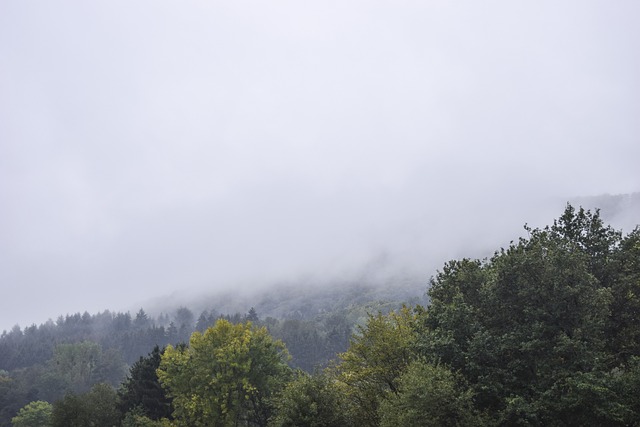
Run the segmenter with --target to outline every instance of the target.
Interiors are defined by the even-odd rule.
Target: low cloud
[[[382,277],[426,277],[449,258],[485,255],[519,235],[525,222],[538,227],[549,223],[572,197],[638,191],[640,31],[632,18],[640,11],[636,2],[516,5],[506,2],[478,5],[389,5],[367,2],[317,4],[240,2],[226,6],[195,2],[168,2],[88,4],[68,1],[31,7],[16,2],[0,12],[0,94],[0,278],[4,292],[0,307],[0,329],[41,321],[68,312],[125,308],[151,298],[194,289],[250,288],[311,277],[329,280],[357,277],[371,268]]]

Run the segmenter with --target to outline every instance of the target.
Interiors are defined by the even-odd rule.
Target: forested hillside
[[[162,348],[169,344],[187,343],[193,331],[203,332],[220,318],[235,323],[251,321],[254,326],[265,326],[271,335],[286,343],[290,357],[288,365],[310,372],[325,366],[340,353],[347,349],[349,340],[357,325],[366,322],[368,312],[386,312],[399,308],[406,301],[422,301],[415,285],[402,289],[395,287],[386,289],[361,282],[327,286],[323,289],[295,289],[291,287],[277,287],[268,292],[255,294],[253,304],[244,297],[231,294],[217,295],[211,299],[209,309],[195,311],[189,308],[165,306],[167,311],[154,317],[141,308],[134,314],[127,312],[78,313],[62,316],[39,326],[33,325],[22,329],[18,326],[0,335],[0,426],[10,425],[9,421],[21,407],[30,401],[41,400],[53,402],[62,398],[68,393],[84,393],[95,384],[104,383],[116,388],[123,381],[130,367],[143,356],[147,356],[156,345]],[[228,312],[224,309],[241,308],[244,304],[248,307],[245,312]]]
[[[137,314],[107,312],[60,317],[57,321],[4,333],[0,339],[0,425],[33,426],[33,420],[52,426],[365,426],[530,425],[623,426],[640,424],[640,405],[635,397],[640,387],[640,228],[624,233],[604,224],[598,213],[569,206],[548,228],[526,230],[527,236],[497,250],[491,258],[451,260],[431,280],[426,301],[417,294],[413,300],[395,301],[367,300],[364,286],[352,288],[318,305],[319,297],[296,310],[283,310],[280,318],[261,314],[262,303],[241,314],[222,313],[213,308],[196,314],[186,306],[153,318],[141,310]]]

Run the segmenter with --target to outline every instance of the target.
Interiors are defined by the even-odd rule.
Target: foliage
[[[340,355],[340,363],[337,368],[339,381],[343,384],[345,393],[351,405],[353,419],[357,421],[359,425],[377,425],[379,421],[378,414],[378,407],[382,398],[388,393],[398,393],[398,379],[415,355],[411,350],[414,316],[408,308],[404,307],[401,310],[384,315],[380,314],[370,316],[365,326],[360,328],[360,332],[352,338],[351,344],[347,352]]]
[[[379,409],[381,427],[412,426],[436,427],[443,426],[480,426],[486,423],[474,408],[472,392],[464,386],[464,380],[442,365],[434,365],[417,360],[412,362],[398,380],[398,393],[388,393],[388,398],[382,401]]]
[[[287,348],[290,353],[296,355],[297,359],[296,367],[297,367],[309,372],[326,360],[326,355],[325,350],[327,343],[314,322],[306,321],[295,319],[287,319],[270,328],[270,332],[287,344]]]
[[[50,403],[43,401],[36,401],[31,402],[21,409],[15,417],[11,421],[14,427],[47,427],[51,425],[52,410],[52,406]]]
[[[36,381],[39,388],[39,396],[50,401],[61,398],[66,392],[80,393],[88,391],[92,385],[100,383],[107,383],[113,386],[118,384],[126,371],[126,366],[118,352],[112,349],[104,352],[99,344],[87,340],[79,343],[67,344],[60,344],[55,347],[53,357],[47,364],[44,371]]]
[[[131,367],[129,375],[118,391],[119,399],[119,408],[122,413],[126,413],[137,407],[141,411],[141,415],[147,416],[152,420],[158,420],[162,418],[170,418],[173,410],[171,403],[171,399],[166,396],[165,392],[160,383],[156,372],[160,365],[161,357],[162,353],[157,345],[147,357],[142,357]]]
[[[399,303],[377,300],[367,287],[355,287],[345,291],[272,293],[246,313],[220,316],[217,309],[205,310],[197,319],[185,306],[154,318],[141,309],[136,314],[103,312],[95,315],[77,313],[22,330],[17,326],[0,336],[0,427],[34,410],[37,401],[53,402],[52,425],[148,426],[305,425],[313,426],[464,425],[640,425],[640,406],[636,397],[640,391],[640,228],[626,235],[604,224],[598,213],[568,207],[551,226],[540,229],[525,228],[529,234],[484,260],[461,259],[447,262],[431,281],[428,306],[398,309]],[[339,360],[323,373],[291,375],[287,362],[308,372],[324,366],[340,352]],[[107,383],[116,386],[126,374],[125,362],[134,364],[117,394]],[[161,356],[162,345],[186,340],[195,327],[188,344],[171,345]],[[294,358],[288,361],[285,343]]]
[[[97,364],[101,358],[101,348],[99,344],[88,341],[84,341],[80,343],[68,344],[61,344],[57,346],[54,351],[54,356],[52,361],[56,374],[63,378],[73,392],[80,392],[88,390]]]
[[[173,398],[175,418],[181,423],[192,426],[224,426],[245,423],[265,427],[273,411],[272,399],[284,386],[290,375],[290,370],[286,363],[287,353],[283,343],[272,339],[265,328],[253,328],[250,322],[235,325],[221,318],[203,333],[193,332],[188,347],[178,348],[168,346],[162,356],[158,376],[168,395]]]
[[[89,392],[80,394],[69,393],[62,399],[57,401],[53,404],[52,419],[52,427],[77,427],[96,426],[107,427],[120,425],[120,413],[117,409],[117,395],[114,389],[108,384],[95,384]]]
[[[561,218],[545,229],[526,229],[531,235],[498,252],[488,261],[461,260],[448,263],[432,281],[430,292],[432,304],[424,310],[420,310],[416,323],[416,351],[427,360],[443,364],[462,374],[474,391],[477,408],[490,412],[498,423],[541,425],[571,424],[590,425],[619,425],[629,418],[630,409],[616,387],[627,373],[625,361],[637,355],[640,317],[637,316],[637,266],[628,252],[636,247],[636,231],[626,238],[602,224],[597,214],[568,206]]]
[[[610,307],[610,315],[605,332],[608,338],[607,349],[617,362],[626,365],[631,359],[640,355],[640,327],[639,323],[640,315],[640,227],[636,229],[621,239],[616,251],[608,259],[610,267],[609,280],[613,299]]]
[[[18,381],[15,374],[12,375],[5,371],[0,370],[0,427],[11,426],[11,420],[18,412],[24,406],[34,399],[29,399],[23,383],[22,381]]]
[[[174,425],[170,419],[164,418],[154,420],[146,416],[140,408],[136,407],[127,412],[124,417],[122,421],[122,427],[171,427]]]
[[[347,408],[341,391],[332,378],[325,374],[318,373],[311,375],[299,371],[297,377],[287,385],[282,394],[276,401],[276,416],[268,425],[275,427],[326,427],[339,426],[346,427],[351,425],[347,415]]]
[[[154,318],[141,309],[133,316],[128,313],[115,313],[107,311],[91,315],[87,312],[61,316],[55,322],[49,321],[39,326],[32,325],[23,330],[17,326],[0,334],[0,372],[4,369],[5,374],[0,375],[0,427],[8,426],[20,408],[32,401],[41,400],[52,402],[63,398],[66,392],[83,393],[96,383],[107,382],[116,387],[126,376],[126,364],[133,365],[157,345],[161,347],[187,339],[192,331],[194,315],[184,308],[173,312],[173,317],[162,313]],[[291,346],[290,366],[306,369],[309,373],[316,367],[324,367],[339,353],[345,351],[355,322],[359,322],[365,312],[379,308],[385,310],[392,305],[380,302],[360,304],[375,295],[360,288],[356,292],[351,286],[340,289],[330,288],[319,294],[306,292],[300,295],[301,299],[291,298],[292,290],[271,292],[257,303],[272,313],[286,307],[286,317],[278,319],[270,317],[261,322],[256,309],[244,315],[238,314],[224,316],[231,322],[240,322],[249,317],[258,319],[255,325],[265,325],[274,337]],[[214,324],[221,316],[216,308],[202,311],[195,328],[201,331]],[[66,365],[69,370],[59,368]]]

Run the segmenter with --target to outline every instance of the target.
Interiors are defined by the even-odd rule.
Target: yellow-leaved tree
[[[279,393],[292,375],[286,361],[289,356],[283,343],[272,338],[264,327],[254,328],[250,322],[235,324],[221,318],[203,333],[197,332],[192,334],[188,346],[166,347],[157,373],[162,385],[173,399],[174,415],[177,424],[192,426],[232,426],[245,425],[266,426],[272,415],[273,407],[273,397]]]

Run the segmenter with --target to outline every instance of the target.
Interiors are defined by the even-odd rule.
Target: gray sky
[[[45,321],[67,312],[124,309],[175,291],[235,286],[239,289],[298,277],[347,278],[374,264],[382,273],[428,276],[447,259],[503,245],[520,232],[522,224],[544,225],[560,214],[563,197],[639,191],[640,142],[640,1],[312,1],[6,1],[0,3],[0,328]]]

